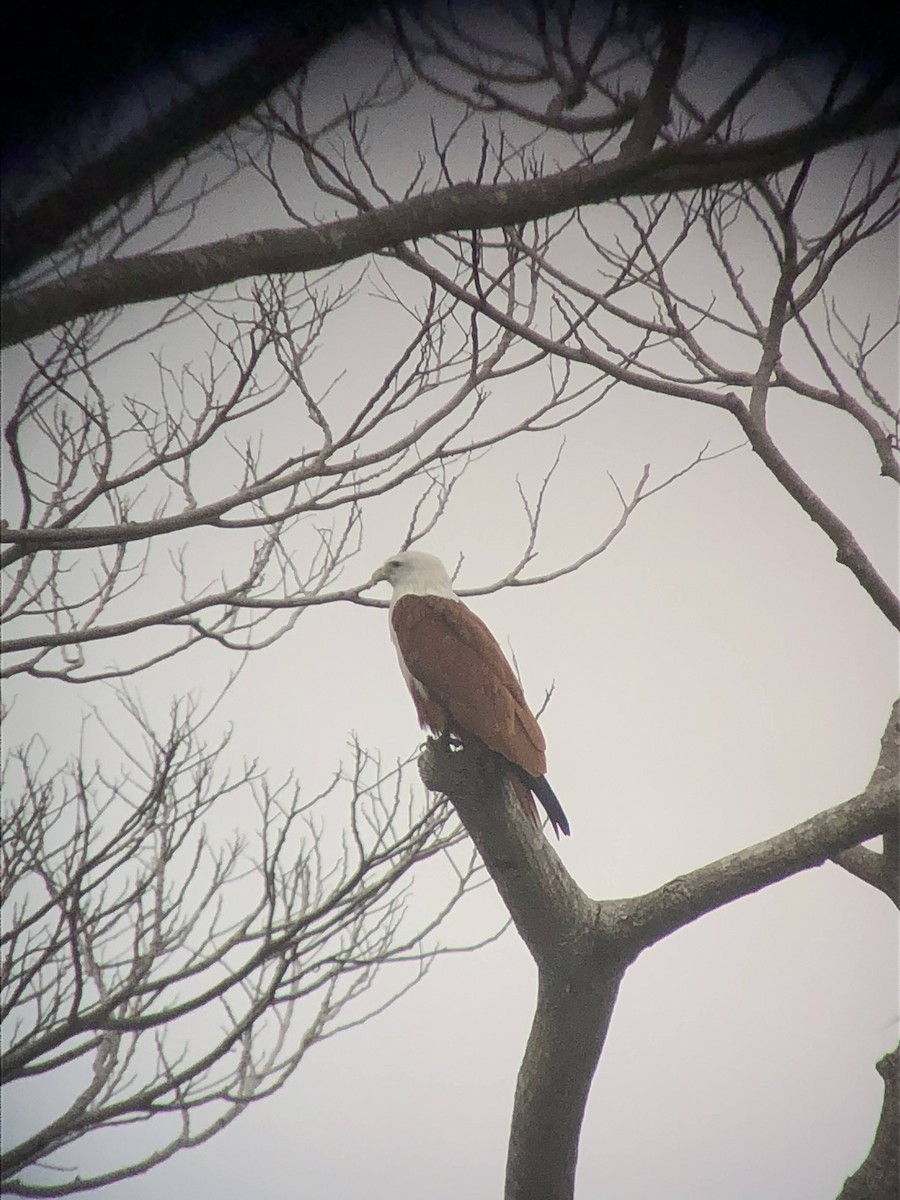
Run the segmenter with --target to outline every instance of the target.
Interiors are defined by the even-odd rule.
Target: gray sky
[[[896,636],[826,541],[745,447],[700,466],[643,505],[608,551],[578,572],[549,585],[475,599],[470,603],[514,653],[532,703],[555,689],[542,721],[548,743],[549,777],[572,823],[572,837],[555,847],[580,886],[594,898],[632,895],[790,826],[857,793],[868,780],[897,682]],[[884,897],[829,864],[710,915],[643,955],[626,977],[584,1121],[577,1195],[623,1200],[831,1197],[868,1150],[882,1102],[874,1061],[897,1041],[896,922]],[[315,1048],[280,1094],[251,1108],[223,1136],[109,1192],[125,1200],[165,1196],[343,1196],[500,1196],[515,1078],[533,1011],[536,973],[524,947],[509,933],[478,954],[439,958],[423,984],[374,1021]],[[447,514],[423,547],[452,563],[464,555],[459,585],[476,586],[503,574],[518,556],[526,534],[515,478],[533,495],[563,442],[561,462],[548,490],[535,570],[560,566],[600,539],[619,514],[609,471],[627,493],[647,462],[662,479],[710,444],[712,452],[739,446],[739,432],[721,413],[619,389],[567,432],[515,440],[473,464]],[[258,758],[278,777],[294,768],[312,792],[325,783],[353,731],[388,762],[410,753],[419,736],[381,611],[344,605],[307,613],[283,641],[252,656],[216,716],[235,725],[233,754]],[[850,524],[877,567],[896,579],[897,509],[870,451],[845,416],[794,399],[774,404],[773,428],[808,479]],[[393,332],[386,306],[364,295],[345,311],[322,355],[322,383],[346,367],[334,404],[348,404],[379,380],[378,346]],[[26,682],[16,687],[15,729],[53,728],[55,749],[73,745],[86,706],[109,703],[109,689]],[[879,312],[897,301],[895,229],[846,269],[847,307]],[[227,655],[207,648],[139,679],[150,712],[165,713],[171,696],[201,682],[211,692],[228,671]],[[358,583],[396,547],[408,521],[408,498],[400,495],[366,514],[366,543],[345,582]],[[192,237],[213,237],[260,201],[260,182],[242,179],[219,199]],[[452,933],[476,938],[503,922],[499,901],[485,888],[453,920]],[[537,368],[494,390],[497,406],[528,402],[548,384]],[[108,368],[110,384],[131,376],[152,396],[154,385],[140,347]],[[896,393],[896,345],[878,359],[883,387]],[[190,355],[192,334],[174,328],[165,337],[167,355]],[[11,1131],[26,1115],[5,1113]],[[116,1135],[141,1141],[141,1128]]]

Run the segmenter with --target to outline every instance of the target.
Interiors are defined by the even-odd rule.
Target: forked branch
[[[419,761],[425,786],[449,794],[539,968],[538,1004],[517,1087],[507,1163],[506,1200],[569,1200],[574,1194],[575,1169],[580,1131],[591,1081],[601,1053],[622,976],[641,951],[690,922],[726,904],[824,862],[870,838],[896,832],[898,700],[891,714],[878,763],[867,791],[760,844],[700,868],[645,895],[623,900],[593,901],[584,894],[565,869],[550,843],[531,825],[516,802],[496,757],[477,746],[451,751],[432,741]]]

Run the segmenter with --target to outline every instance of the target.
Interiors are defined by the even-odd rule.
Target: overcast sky
[[[642,506],[606,553],[560,581],[471,600],[472,606],[513,653],[533,704],[554,689],[542,721],[548,744],[548,775],[572,824],[572,837],[554,846],[580,886],[594,898],[633,895],[792,825],[861,791],[870,776],[897,682],[896,636],[819,531],[769,475],[724,414],[622,388],[568,430],[506,443],[472,466],[435,534],[420,546],[461,567],[459,586],[482,586],[510,569],[527,537],[516,480],[533,496],[559,451],[562,457],[547,494],[535,571],[558,567],[600,540],[619,515],[614,479],[627,494],[648,462],[656,480],[687,464],[704,446],[730,453],[695,468]],[[584,1122],[577,1195],[615,1200],[746,1200],[832,1197],[871,1145],[883,1091],[873,1065],[897,1040],[896,919],[885,897],[829,864],[715,912],[645,953],[626,976]],[[119,1200],[150,1200],[166,1194],[205,1197],[420,1197],[500,1196],[516,1074],[533,1012],[536,972],[523,945],[511,931],[482,951],[438,959],[423,982],[385,1014],[314,1049],[288,1084],[206,1145],[108,1191]],[[311,792],[325,785],[353,733],[389,762],[410,754],[420,737],[389,638],[384,611],[345,604],[308,612],[282,641],[251,656],[216,717],[234,725],[233,758],[256,757],[277,777],[296,769]],[[773,429],[809,480],[843,516],[882,573],[896,579],[896,504],[865,440],[843,414],[784,401],[773,410]],[[341,318],[323,355],[322,379],[347,367],[336,405],[378,385],[378,344],[393,332],[384,305],[363,295]],[[87,707],[112,703],[107,686],[26,682],[14,686],[13,731],[51,730],[57,754],[74,746]],[[894,228],[847,268],[843,292],[852,310],[888,311],[897,298],[897,232]],[[135,684],[152,714],[190,686],[213,692],[232,664],[225,653],[205,646],[194,657],[158,667]],[[366,513],[366,543],[342,582],[357,584],[397,547],[408,521],[408,501],[400,497]],[[227,229],[264,200],[259,180],[238,177],[191,235],[199,241]],[[479,938],[505,918],[492,890],[483,888],[455,918],[446,940]],[[139,346],[108,369],[110,386],[127,377],[153,401],[154,377]],[[548,383],[542,368],[495,389],[498,406],[534,403]],[[33,1098],[33,1111],[5,1111],[8,1140],[27,1127],[50,1096]],[[334,50],[319,66],[327,99],[347,61]],[[882,387],[896,395],[896,344],[877,359]],[[167,333],[166,353],[191,355],[190,326]],[[401,173],[409,160],[399,142],[382,151]],[[13,382],[22,359],[8,355]],[[140,1142],[141,1128],[115,1134]]]

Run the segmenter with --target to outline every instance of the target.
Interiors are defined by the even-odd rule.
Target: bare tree
[[[134,704],[125,701],[136,730],[102,728],[121,749],[124,766],[114,775],[109,749],[93,764],[87,750],[55,770],[38,738],[15,754],[6,774],[8,801],[3,849],[3,1019],[11,1030],[3,1063],[9,1103],[26,1113],[28,1096],[49,1077],[55,1087],[41,1090],[32,1134],[4,1147],[2,1174],[6,1195],[55,1196],[89,1190],[139,1173],[220,1132],[252,1103],[277,1091],[312,1046],[380,1012],[419,980],[438,951],[433,935],[445,916],[478,881],[474,853],[451,854],[461,839],[445,803],[421,808],[408,796],[401,768],[387,769],[356,745],[351,766],[318,795],[309,795],[291,778],[276,786],[253,764],[223,776],[228,737],[208,746],[202,736],[204,717],[193,702],[176,702],[164,733]],[[74,1172],[70,1164],[93,1137],[136,1123],[146,1127],[142,1151],[113,1151],[108,1169]],[[450,867],[444,900],[428,914],[408,899],[416,866],[441,856]],[[377,973],[390,966],[404,977],[392,987],[372,990]],[[345,799],[345,819],[335,818],[335,801]],[[248,835],[247,813],[255,814],[256,828]]]
[[[369,70],[338,96],[324,96],[309,71],[231,132],[226,169],[251,173],[278,205],[280,223],[196,246],[166,221],[184,212],[186,175],[165,183],[128,233],[100,223],[76,258],[23,282],[4,302],[4,338],[18,343],[20,387],[6,429],[19,511],[3,531],[7,618],[23,630],[7,639],[8,673],[84,682],[141,671],[207,640],[237,650],[268,646],[304,612],[326,603],[372,604],[364,578],[339,586],[364,543],[362,522],[396,497],[409,515],[396,539],[409,546],[442,520],[465,465],[502,442],[571,425],[618,387],[717,411],[833,546],[836,557],[887,620],[900,629],[900,604],[892,586],[782,431],[779,417],[797,403],[840,413],[869,444],[873,471],[897,484],[898,408],[873,369],[897,335],[898,312],[857,313],[841,296],[852,262],[895,230],[900,209],[899,96],[895,71],[849,53],[809,62],[804,44],[774,26],[725,79],[713,69],[729,30],[691,21],[681,8],[659,24],[632,8],[555,5],[498,9],[476,26],[451,7],[383,11],[363,33]],[[507,1167],[507,1198],[572,1197],[581,1117],[623,974],[642,950],[714,909],[828,859],[894,899],[898,880],[896,711],[868,790],[796,828],[629,900],[595,902],[582,893],[549,846],[518,818],[483,755],[429,748],[420,764],[428,787],[451,796],[539,969],[538,1010],[519,1079]],[[575,561],[532,572],[546,485],[523,494],[529,529],[513,567],[471,591],[551,581],[604,550],[643,500],[711,455],[706,447],[667,479],[620,493],[621,517]],[[373,290],[391,311],[396,343],[362,367],[342,353],[324,367],[316,346],[345,346],[346,319]],[[115,350],[145,352],[154,364],[153,389],[124,386],[111,369]],[[547,394],[495,412],[492,394],[542,370]],[[866,1176],[888,1178],[891,1097]],[[172,335],[204,339],[205,357],[176,367],[170,360]],[[115,307],[156,301],[137,331]],[[404,156],[391,140],[404,121],[420,134]],[[210,573],[203,550],[222,560],[227,538],[229,570]],[[154,250],[121,254],[134,236],[153,238]]]
[[[467,119],[508,112],[543,131],[571,133],[575,163],[553,173],[529,168],[534,146],[503,142],[488,148],[474,179],[456,183],[450,174],[449,154],[458,130],[436,151],[437,178],[417,174],[404,194],[395,195],[368,175],[362,162],[357,181],[332,168],[318,175],[314,145],[334,132],[331,120],[318,130],[306,130],[301,107],[295,106],[296,135],[308,149],[305,166],[313,180],[353,214],[329,223],[310,222],[288,207],[297,228],[258,230],[249,235],[186,250],[105,261],[14,296],[2,308],[4,345],[38,333],[59,323],[119,305],[172,297],[257,275],[316,270],[443,233],[517,225],[589,205],[719,187],[776,174],[832,148],[894,127],[900,118],[900,101],[891,69],[859,77],[850,58],[834,69],[834,86],[800,120],[776,131],[735,137],[735,121],[791,53],[790,41],[768,47],[737,84],[705,111],[679,95],[681,125],[668,108],[684,57],[688,18],[672,17],[658,62],[652,52],[653,34],[615,9],[593,33],[561,11],[551,23],[538,14],[523,18],[513,7],[507,19],[514,33],[533,39],[532,55],[502,48],[504,31],[491,41],[465,35],[452,17],[422,20],[422,45],[414,42],[398,12],[387,24],[386,36],[396,38],[410,65],[444,96],[462,101]],[[347,146],[354,157],[363,157],[363,112],[385,99],[372,95],[352,106],[346,121]],[[546,111],[506,99],[495,88],[551,90]],[[640,64],[655,66],[639,106],[629,82],[641,83]],[[567,110],[585,102],[589,82],[597,113],[572,119]],[[589,35],[582,59],[577,58],[571,39]],[[429,68],[435,60],[446,65],[451,82]]]

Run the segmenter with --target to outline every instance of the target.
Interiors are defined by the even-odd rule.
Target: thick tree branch
[[[704,914],[811,867],[896,826],[896,781],[898,701],[893,709],[868,791],[776,836],[670,882],[648,894],[630,899],[598,902],[586,897],[565,869],[548,841],[525,817],[505,779],[498,758],[475,744],[453,753],[438,741],[430,741],[418,764],[425,786],[449,795],[539,968],[539,990],[537,1011],[518,1080],[507,1168],[506,1200],[572,1200],[578,1141],[591,1080],[601,1053],[621,980],[628,966],[641,951]]]
[[[865,1160],[854,1174],[846,1180],[837,1200],[896,1200],[898,1193],[900,1130],[900,1046],[878,1061],[875,1068],[884,1081],[885,1091],[882,1112],[873,1144]]]
[[[99,159],[85,165],[65,183],[20,212],[5,213],[0,240],[2,247],[2,280],[5,285],[41,258],[57,250],[66,240],[105,211],[142,188],[160,172],[237,121],[304,66],[353,20],[371,7],[363,0],[355,4],[306,6],[303,25],[281,26],[264,40],[255,51],[211,85],[202,86]]]
[[[838,110],[776,134],[726,145],[685,143],[662,147],[636,159],[581,164],[548,177],[494,185],[462,183],[314,228],[261,230],[188,250],[136,256],[102,263],[8,300],[0,308],[3,345],[15,343],[66,322],[109,308],[206,290],[250,276],[312,271],[352,260],[363,255],[387,250],[405,241],[457,231],[486,229],[529,222],[581,206],[634,196],[650,196],[703,188],[772,174],[830,147],[894,127],[900,120],[900,100],[886,93],[885,79],[865,87],[859,97]]]
[[[573,881],[542,832],[531,825],[505,781],[499,759],[481,746],[471,746],[459,751],[450,751],[438,741],[430,740],[418,764],[425,787],[449,795],[480,853],[522,937],[537,962],[553,961],[561,944],[567,946],[592,928],[595,905]]]
[[[885,893],[896,906],[900,907],[900,883],[896,870],[891,870],[889,862],[884,853],[871,850],[858,844],[833,856],[833,861],[855,877]]]
[[[896,836],[898,789],[898,729],[900,725],[900,699],[893,706],[882,741],[879,760],[865,792],[771,838],[669,882],[653,892],[603,908],[603,921],[620,926],[625,936],[634,936],[645,946],[650,945],[706,913],[813,866],[817,866],[868,839],[881,835],[888,839]]]
[[[687,4],[673,7],[668,12],[662,45],[645,94],[641,102],[629,132],[623,143],[620,154],[623,160],[634,158],[651,150],[669,114],[670,99],[683,63],[689,26]]]
[[[431,741],[419,762],[425,786],[449,794],[539,968],[538,1004],[517,1084],[507,1163],[505,1200],[572,1200],[579,1139],[588,1093],[607,1032],[622,975],[629,960],[612,941],[599,950],[595,932],[597,905],[576,886],[545,836],[527,819],[505,780],[497,758],[476,745],[451,753],[437,741]]]
[[[852,847],[834,856],[834,861],[850,873],[882,891],[900,908],[900,824],[896,819],[884,831],[883,848],[880,853],[861,846]],[[882,738],[878,762],[869,784],[869,790],[882,787],[893,790],[895,797],[900,797],[900,698],[894,706]]]
[[[651,893],[630,900],[616,902],[614,913],[606,909],[606,920],[621,921],[646,947],[715,909],[812,867],[821,865],[842,850],[882,834],[896,818],[896,791],[887,785],[870,792],[864,793],[817,815],[787,831],[670,881]]]

